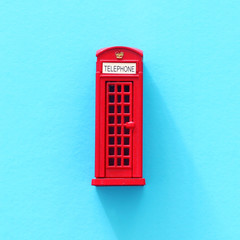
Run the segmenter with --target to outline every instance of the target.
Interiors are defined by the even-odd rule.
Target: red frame
[[[92,185],[98,186],[123,185],[145,185],[145,180],[142,176],[142,113],[143,91],[143,65],[142,61],[143,53],[140,49],[125,47],[111,47],[98,50],[96,54],[97,58],[96,85],[96,114],[95,143],[95,175],[96,179],[92,179]],[[132,74],[125,74],[102,73],[102,67],[103,63],[112,63],[116,64],[121,63],[136,63],[136,73]],[[125,102],[125,95],[129,97],[129,102]],[[115,131],[110,133],[110,126]],[[113,100],[110,102],[110,94]],[[119,102],[118,96],[121,96]],[[119,106],[120,112],[117,111]],[[121,132],[117,131],[121,128]]]

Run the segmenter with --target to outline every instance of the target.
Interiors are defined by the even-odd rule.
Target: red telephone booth
[[[96,179],[92,179],[92,185],[98,186],[119,185],[145,185],[145,180],[142,176],[142,118],[143,74],[143,65],[142,61],[143,53],[140,49],[125,47],[110,47],[98,50],[96,54],[97,58],[96,87],[96,112],[95,167],[95,175]]]

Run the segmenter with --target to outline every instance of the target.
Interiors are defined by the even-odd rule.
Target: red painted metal
[[[145,179],[143,178],[98,178],[96,179],[92,179],[92,185],[99,186],[119,186],[117,185],[124,186],[140,186],[145,185]]]
[[[143,53],[140,49],[125,47],[111,47],[98,50],[97,54],[96,90],[96,111],[95,150],[95,177],[97,178],[92,180],[92,185],[98,186],[139,185],[145,185],[145,180],[142,176],[142,114],[143,80],[143,65],[142,61]]]

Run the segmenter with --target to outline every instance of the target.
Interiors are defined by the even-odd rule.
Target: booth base
[[[145,185],[145,179],[143,178],[95,178],[97,179],[92,179],[92,185],[97,186],[141,186]]]

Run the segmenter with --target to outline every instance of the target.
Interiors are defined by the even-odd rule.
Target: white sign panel
[[[136,63],[111,63],[103,62],[102,67],[102,73],[115,74],[136,74]]]

